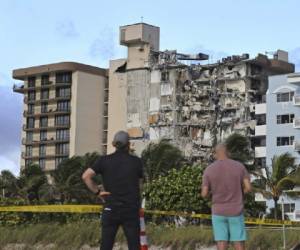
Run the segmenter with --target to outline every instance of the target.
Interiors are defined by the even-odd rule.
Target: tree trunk
[[[278,207],[278,198],[273,198],[275,206],[274,207],[274,216],[277,221],[278,218],[278,213],[277,215]]]

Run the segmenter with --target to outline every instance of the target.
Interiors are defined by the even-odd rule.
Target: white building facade
[[[269,84],[266,96],[266,103],[257,104],[255,108],[257,123],[255,130],[255,136],[256,140],[255,153],[256,161],[271,167],[273,157],[286,153],[289,153],[296,158],[296,163],[300,164],[300,73],[291,73],[293,74],[270,76],[269,79]],[[281,205],[283,199],[284,204],[284,209],[291,219],[296,220],[300,220],[300,199],[294,199],[290,198],[286,195],[280,199],[279,204]],[[268,208],[274,207],[273,201],[267,201]],[[263,200],[262,197],[257,196],[257,200]]]

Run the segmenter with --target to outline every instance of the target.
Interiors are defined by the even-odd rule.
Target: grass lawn
[[[54,249],[72,250],[77,249],[86,244],[94,247],[99,245],[100,237],[100,223],[94,220],[82,222],[72,222],[65,224],[52,223],[48,224],[39,224],[16,226],[0,226],[0,244],[1,248],[10,243],[23,243],[27,245],[29,250],[31,245],[40,244],[47,245],[52,243],[58,246]],[[151,245],[166,247],[168,246],[175,250],[192,250],[198,245],[209,246],[213,244],[212,234],[210,228],[203,228],[196,226],[190,226],[178,228],[166,226],[147,225],[147,230],[148,240]],[[265,229],[254,229],[248,230],[249,234],[249,239],[247,246],[247,250],[256,250],[281,249],[282,243],[282,232],[278,230]],[[287,229],[287,237],[288,249],[300,242],[300,230]],[[124,242],[125,240],[121,231],[118,235],[118,242]]]

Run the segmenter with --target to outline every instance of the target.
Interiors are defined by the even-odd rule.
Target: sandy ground
[[[26,246],[25,244],[8,244],[8,245],[0,249],[7,250],[23,250],[27,247]],[[55,250],[56,248],[57,247],[53,244],[48,244],[50,245],[36,245],[31,249],[38,250]],[[85,245],[81,247],[80,250],[99,250],[99,247],[91,247],[87,245]],[[164,248],[152,246],[148,248],[150,249],[148,250],[170,250],[170,248]],[[125,250],[128,248],[125,246],[116,245],[114,248],[114,250]],[[216,248],[214,247],[200,247],[196,249],[199,250],[216,250]]]

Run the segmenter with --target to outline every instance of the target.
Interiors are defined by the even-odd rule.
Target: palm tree
[[[58,197],[62,203],[68,203],[74,200],[81,203],[90,202],[95,202],[97,197],[94,197],[86,187],[81,178],[82,174],[87,167],[91,166],[94,162],[100,155],[96,153],[89,153],[83,156],[73,156],[72,158],[64,160],[51,174],[54,182],[53,189],[54,196]],[[98,183],[102,181],[96,177],[96,182]]]
[[[240,162],[243,163],[249,172],[252,172],[255,168],[254,163],[253,165],[254,159],[254,155],[251,151],[250,143],[247,137],[237,133],[234,133],[228,137],[225,141],[225,143],[230,154],[230,158]]]
[[[21,172],[17,182],[18,183],[19,191],[19,195],[25,199],[27,199],[30,201],[36,200],[40,200],[45,194],[48,190],[49,186],[46,174],[39,166],[34,164],[30,164],[30,165],[23,169]]]
[[[247,137],[243,135],[236,133],[232,133],[225,141],[225,143],[229,152],[231,158],[242,163],[247,169],[250,173],[254,173],[256,166],[252,163],[254,163],[254,155],[251,150],[250,143]],[[244,198],[245,202],[245,215],[253,217],[257,217],[266,210],[266,206],[263,204],[255,201],[255,194],[251,193],[250,194],[246,194]]]
[[[269,167],[265,166],[260,169],[255,171],[255,175],[259,178],[253,182],[254,189],[268,199],[273,199],[275,205],[274,216],[276,220],[278,217],[278,200],[285,190],[289,190],[293,189],[296,185],[300,185],[300,170],[295,163],[295,158],[288,153],[285,153],[278,156],[274,156],[272,160],[272,165]]]
[[[41,170],[39,166],[32,164],[22,170],[19,177],[14,176],[10,171],[6,170],[2,170],[0,177],[0,187],[3,191],[4,197],[11,198],[22,198],[29,201],[40,200],[47,191],[49,186],[48,184],[46,175],[43,170]]]
[[[8,170],[2,170],[0,176],[0,190],[1,188],[3,198],[6,197],[16,197],[19,191],[18,182],[17,176],[16,178],[13,173],[12,173]]]
[[[183,166],[185,160],[183,155],[181,151],[177,147],[172,144],[166,139],[162,139],[157,143],[150,143],[143,151],[141,157],[144,164],[145,173],[147,180],[151,181],[152,180],[161,175],[165,175],[170,169],[177,168],[177,169]]]

